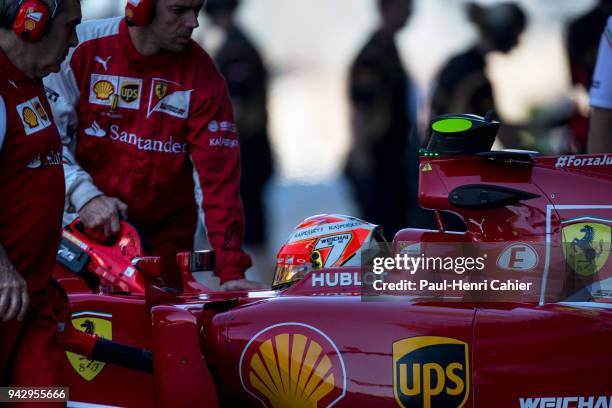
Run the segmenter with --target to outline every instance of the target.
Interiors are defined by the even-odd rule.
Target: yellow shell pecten
[[[22,113],[24,121],[27,123],[30,128],[34,128],[38,126],[38,118],[34,111],[31,108],[27,107],[23,109]]]
[[[107,100],[110,96],[114,94],[114,88],[111,82],[104,80],[102,80],[97,82],[94,86],[94,93],[95,91],[97,97],[102,100]]]
[[[332,365],[330,358],[323,351],[321,345],[300,334],[291,334],[283,333],[263,342],[256,353],[251,357],[249,378],[251,385],[269,400],[271,407],[276,408],[292,407],[299,408],[317,408],[320,400],[334,390],[334,375],[331,371]]]

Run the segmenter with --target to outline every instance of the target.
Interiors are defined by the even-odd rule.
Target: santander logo
[[[120,129],[118,125],[111,125],[109,137],[112,141],[134,146],[137,150],[161,153],[178,154],[186,154],[188,151],[188,144],[176,142],[171,135],[167,141],[149,139],[140,137],[134,133],[130,133]],[[107,132],[99,126],[99,124],[94,120],[90,127],[86,128],[84,132],[87,136],[98,138],[106,138]]]
[[[119,125],[112,125],[110,129],[111,132],[110,137],[111,140],[135,146],[138,150],[162,153],[179,154],[186,154],[188,150],[188,143],[183,143],[175,142],[172,136],[166,141],[148,139],[140,137],[135,134],[120,130]]]
[[[106,131],[100,128],[99,124],[94,120],[94,121],[89,128],[85,129],[84,133],[89,136],[96,137],[101,137],[99,138],[106,136]]]

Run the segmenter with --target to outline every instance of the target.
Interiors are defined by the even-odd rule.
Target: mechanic
[[[58,386],[57,371],[61,351],[55,340],[57,322],[54,312],[56,305],[50,300],[56,297],[54,288],[50,280],[60,239],[64,198],[64,183],[60,137],[54,124],[41,79],[51,72],[58,72],[70,46],[77,45],[76,26],[82,19],[79,0],[26,0],[0,2],[0,275],[0,386]]]
[[[565,39],[567,54],[573,89],[589,91],[595,67],[602,30],[612,10],[612,0],[599,0],[588,12],[574,19],[567,25]],[[585,153],[587,147],[589,123],[588,113],[584,112],[575,105],[568,126],[570,133],[573,151],[577,153]]]
[[[590,125],[588,143],[588,153],[607,153],[612,152],[612,16],[610,16],[601,38],[596,65],[590,90],[590,104],[592,108],[590,120]]]
[[[431,104],[432,117],[447,114],[453,114],[467,112],[483,116],[490,110],[497,111],[494,99],[494,90],[487,74],[487,56],[493,52],[510,53],[519,43],[521,34],[526,27],[527,17],[523,10],[516,3],[506,2],[488,6],[484,6],[474,2],[469,2],[466,7],[470,22],[477,28],[479,35],[474,44],[467,50],[452,57],[443,67],[437,76]]]
[[[71,51],[60,72],[47,78],[48,95],[64,146],[64,164],[66,183],[65,224],[78,214],[84,226],[109,236],[117,234],[120,228],[119,219],[124,216],[142,232],[150,254],[162,257],[163,271],[172,271],[163,278],[168,286],[179,286],[180,273],[175,261],[176,252],[193,250],[198,215],[203,218],[209,241],[217,255],[217,270],[223,290],[247,290],[262,286],[244,278],[244,272],[251,264],[250,258],[242,249],[244,219],[240,193],[240,154],[239,141],[226,84],[210,57],[190,38],[205,0],[144,0],[126,3],[126,17],[84,22],[76,29],[81,44]]]
[[[268,130],[267,91],[268,74],[261,54],[236,20],[240,4],[240,0],[207,0],[204,9],[213,24],[221,28],[226,35],[223,43],[214,55],[215,62],[227,82],[240,139],[241,162],[242,166],[241,191],[244,207],[246,224],[244,241],[246,248],[252,256],[259,276],[265,281],[270,280],[269,273],[272,268],[267,268],[269,258],[266,243],[268,233],[265,216],[266,210],[266,203],[264,199],[264,190],[273,173],[274,167],[271,147]]]
[[[412,169],[416,178],[418,143],[411,133],[416,120],[415,88],[412,83],[411,77],[401,60],[395,40],[397,33],[405,27],[412,13],[412,0],[378,0],[377,4],[381,19],[381,24],[358,54],[350,69],[349,78],[349,94],[351,106],[352,146],[345,164],[345,173],[351,185],[355,200],[361,208],[361,218],[381,225],[386,236],[391,239],[397,231],[409,225],[407,215],[416,205],[416,184],[410,182],[408,168]]]

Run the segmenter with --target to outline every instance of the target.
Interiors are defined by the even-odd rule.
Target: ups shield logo
[[[423,336],[404,339],[393,343],[393,378],[394,392],[397,403],[404,408],[459,408],[463,407],[468,398],[470,386],[469,381],[469,360],[467,343],[452,338],[431,336]]]
[[[120,95],[123,101],[127,103],[129,103],[133,102],[138,99],[139,95],[139,84],[135,83],[129,83],[131,84],[127,84],[123,85],[120,91]]]

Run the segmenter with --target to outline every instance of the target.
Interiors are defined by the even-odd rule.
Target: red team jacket
[[[121,17],[82,23],[77,30],[80,43],[69,55],[60,73],[51,75],[45,79],[48,95],[64,145],[66,180],[67,211],[76,212],[91,199],[103,193],[120,199],[128,205],[128,220],[133,222],[154,242],[170,245],[173,252],[192,249],[184,246],[193,243],[199,203],[203,212],[208,238],[217,254],[217,270],[222,282],[243,277],[251,262],[242,249],[244,222],[239,190],[240,169],[239,142],[225,82],[209,56],[193,41],[183,53],[164,52],[150,57],[141,56],[132,44],[125,21]]]
[[[6,250],[9,258],[17,270],[26,280],[29,293],[37,292],[46,286],[52,273],[61,233],[62,210],[64,206],[64,175],[62,167],[62,148],[57,130],[52,122],[51,111],[41,82],[32,80],[14,66],[4,53],[0,50],[0,242]]]

